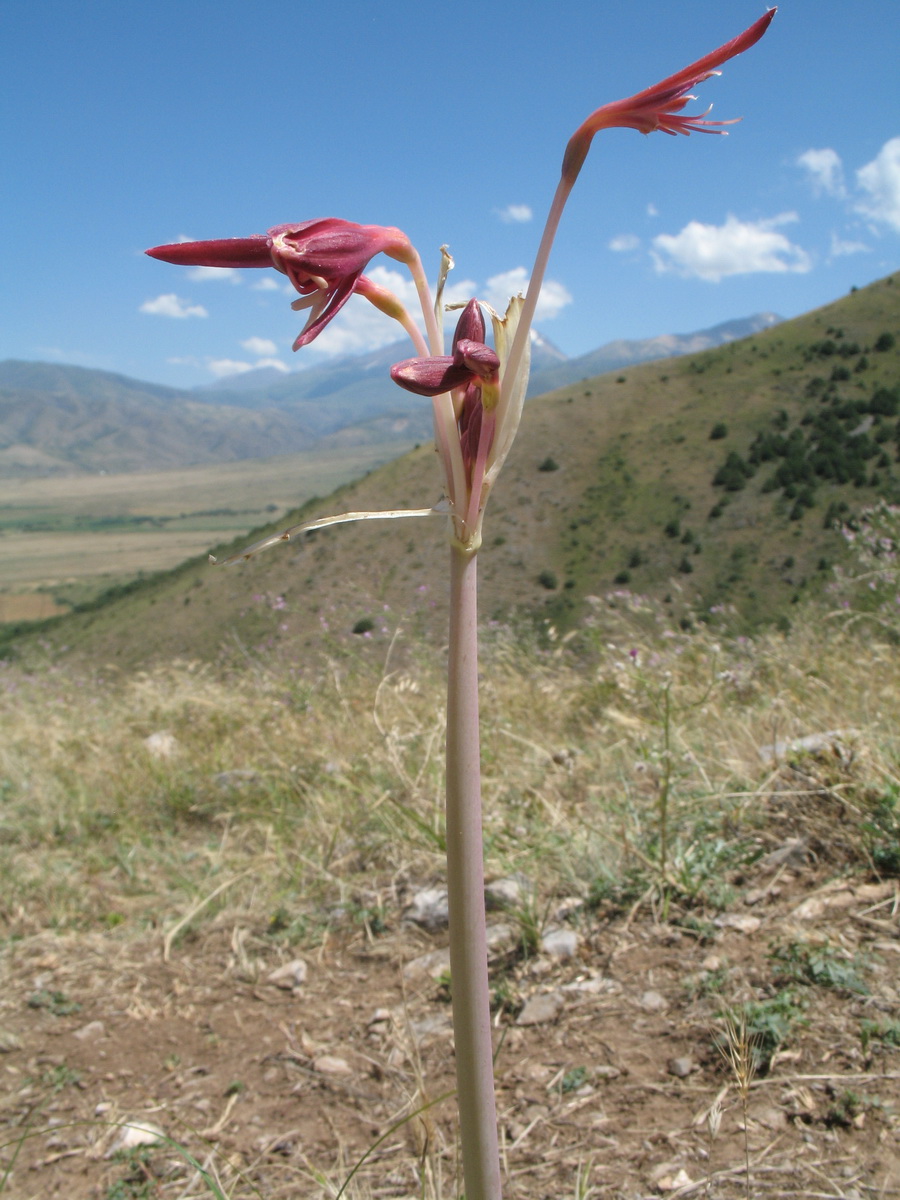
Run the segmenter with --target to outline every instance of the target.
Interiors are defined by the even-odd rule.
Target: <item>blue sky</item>
[[[274,224],[327,216],[404,228],[433,276],[445,241],[454,254],[456,291],[495,300],[527,278],[567,138],[594,108],[648,86],[737,34],[765,11],[757,0],[495,0],[423,3],[419,0],[156,0],[4,0],[0,13],[4,230],[0,356],[74,363],[188,387],[267,361],[292,369],[395,340],[395,328],[357,297],[312,347],[293,356],[289,347],[301,324],[276,272],[201,273],[148,260],[142,249],[162,242],[261,233]],[[536,325],[571,356],[611,340],[693,330],[763,310],[794,316],[897,269],[900,244],[900,19],[886,0],[785,0],[765,39],[701,87],[696,112],[713,102],[715,118],[744,117],[727,138],[610,131],[597,137],[562,223]],[[381,259],[368,273],[403,290],[409,287],[395,263]]]

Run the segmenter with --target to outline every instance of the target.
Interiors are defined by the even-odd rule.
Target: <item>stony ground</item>
[[[787,840],[736,882],[738,900],[725,913],[662,911],[650,904],[587,910],[565,905],[548,919],[561,930],[530,958],[517,953],[509,914],[494,913],[498,1099],[507,1197],[529,1198],[689,1196],[900,1197],[900,1050],[887,1038],[860,1036],[867,1029],[900,1030],[900,893],[896,883],[860,874],[835,878],[800,841]],[[61,936],[48,932],[12,943],[6,950],[0,994],[0,1180],[3,1199],[130,1200],[139,1197],[191,1198],[211,1194],[195,1166],[204,1166],[233,1199],[332,1196],[352,1164],[371,1149],[348,1194],[367,1197],[454,1196],[457,1156],[452,1098],[403,1123],[396,1123],[453,1088],[450,1011],[441,977],[446,933],[404,924],[386,892],[387,929],[356,925],[334,935],[315,951],[274,945],[267,932],[224,910],[193,937],[172,944],[166,962],[162,936],[126,942],[111,934]],[[775,1001],[787,993],[797,998],[796,1020],[744,1089],[715,1043],[723,1000]],[[865,990],[840,975],[784,984],[772,957],[772,946],[826,947],[825,962],[851,964]],[[189,1162],[161,1134],[190,1151]]]

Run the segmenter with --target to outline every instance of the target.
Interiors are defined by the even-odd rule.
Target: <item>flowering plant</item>
[[[402,230],[331,218],[275,226],[265,235],[165,245],[147,251],[152,257],[176,264],[246,268],[272,267],[285,274],[300,296],[291,307],[310,311],[293,349],[309,344],[356,293],[405,328],[417,353],[390,369],[393,380],[406,390],[432,399],[436,445],[443,470],[443,501],[427,508],[339,514],[302,524],[261,540],[226,562],[248,559],[262,549],[312,529],[345,521],[439,515],[449,519],[451,534],[450,611],[446,763],[446,835],[453,1015],[465,1191],[468,1200],[499,1200],[500,1174],[494,1096],[485,924],[478,709],[476,564],[486,503],[513,442],[520,421],[529,373],[530,331],[549,256],[565,204],[597,133],[613,126],[672,134],[721,133],[729,123],[683,113],[693,87],[717,73],[717,67],[759,41],[775,14],[772,8],[739,36],[665,80],[626,99],[601,106],[575,131],[565,150],[561,172],[525,295],[512,297],[503,316],[481,301],[472,298],[458,317],[450,354],[445,354],[442,323],[444,286],[453,262],[444,246],[435,295],[431,291],[419,255]],[[422,310],[423,333],[398,297],[363,274],[370,260],[381,252],[405,264],[412,274]],[[492,345],[487,340],[485,313],[491,321]]]

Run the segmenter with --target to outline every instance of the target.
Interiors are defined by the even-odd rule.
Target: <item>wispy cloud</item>
[[[273,356],[277,354],[277,346],[275,342],[270,339],[254,336],[246,339],[240,342],[241,347],[251,354],[259,356]]]
[[[812,265],[808,254],[779,231],[777,227],[798,221],[797,213],[789,212],[768,219],[744,222],[730,214],[724,224],[717,226],[692,221],[676,235],[663,234],[654,238],[652,254],[657,272],[673,271],[687,277],[696,277],[715,283],[728,276],[758,273],[808,272]]]
[[[900,233],[900,137],[895,137],[885,143],[876,158],[858,170],[855,175],[859,186],[867,196],[856,205],[857,211],[876,222],[885,224]]]
[[[179,319],[194,317],[208,318],[208,312],[203,306],[191,304],[174,293],[162,294],[151,300],[146,301],[140,306],[139,311],[147,314]]]
[[[636,249],[640,246],[640,240],[636,235],[630,234],[621,234],[611,239],[607,247],[612,251],[619,253],[632,251]]]
[[[255,369],[255,365],[245,361],[223,358],[223,359],[210,359],[207,364],[208,368],[216,378],[222,378],[244,374]]]
[[[263,291],[273,291],[280,290],[281,285],[277,279],[269,275],[265,275],[252,285],[252,290]]]
[[[797,158],[796,164],[808,172],[814,191],[818,194],[827,194],[834,197],[843,198],[846,194],[842,162],[838,154],[831,147],[821,149],[809,149]]]
[[[504,223],[525,223],[530,222],[533,218],[533,212],[530,206],[523,204],[511,204],[502,209],[496,209],[495,212]]]
[[[836,233],[832,232],[830,244],[830,253],[831,257],[835,257],[846,256],[870,251],[870,247],[862,242],[842,239]]]

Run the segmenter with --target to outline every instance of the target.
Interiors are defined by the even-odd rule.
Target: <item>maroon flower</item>
[[[472,300],[465,307],[456,328],[452,355],[407,359],[391,367],[391,375],[395,382],[409,391],[422,396],[433,397],[471,383],[480,389],[497,383],[500,361],[495,351],[484,344],[485,326],[478,301]]]
[[[274,226],[266,235],[171,244],[156,247],[147,251],[151,257],[181,265],[241,268],[274,267],[287,276],[302,298],[292,304],[295,309],[310,307],[310,314],[304,329],[294,342],[295,351],[311,342],[346,303],[368,262],[379,252],[409,264],[415,253],[406,235],[396,228],[357,224],[333,218]]]
[[[466,305],[457,323],[451,355],[408,359],[393,366],[390,373],[396,383],[415,394],[432,397],[448,392],[454,392],[455,421],[467,489],[466,510],[470,504],[474,481],[477,474],[479,491],[495,430],[495,412],[499,398],[499,355],[484,343],[485,325],[480,306],[474,298]],[[447,479],[453,474],[450,467]]]
[[[610,103],[599,108],[580,126],[569,142],[563,164],[563,177],[573,181],[580,170],[594,134],[603,128],[618,127],[632,128],[646,134],[658,130],[671,134],[698,132],[721,133],[721,126],[735,121],[706,121],[706,112],[695,116],[680,115],[687,102],[695,97],[689,95],[692,88],[717,73],[716,68],[754,45],[765,33],[777,10],[773,8],[741,34],[687,67],[657,84],[624,100]]]

